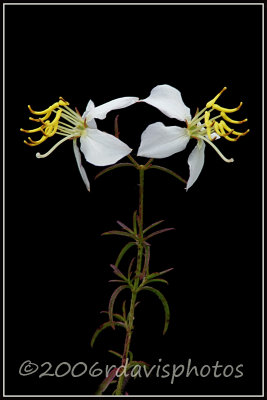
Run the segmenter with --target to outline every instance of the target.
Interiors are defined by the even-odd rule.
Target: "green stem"
[[[125,364],[128,358],[130,347],[132,335],[134,328],[133,321],[134,323],[134,314],[136,302],[137,295],[137,291],[139,284],[139,278],[141,271],[142,266],[143,250],[143,225],[144,203],[144,166],[139,165],[139,216],[139,238],[137,260],[136,272],[133,285],[131,301],[130,308],[128,316],[128,324],[126,336],[124,345],[124,349],[122,361],[122,365],[126,365]],[[119,378],[117,387],[116,391],[116,395],[121,395],[123,390],[123,385],[125,376],[123,373]]]

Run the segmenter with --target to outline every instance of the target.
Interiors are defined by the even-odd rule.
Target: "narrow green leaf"
[[[126,318],[123,318],[123,316],[117,313],[113,313],[113,317],[115,317],[119,320],[123,322],[126,322]],[[109,314],[108,311],[101,311],[101,313]]]
[[[136,245],[136,242],[130,242],[128,243],[123,247],[118,256],[115,263],[115,266],[118,267],[121,260],[127,251],[134,245]]]
[[[120,358],[122,359],[122,355],[117,352],[112,350],[108,350],[108,352],[109,352],[114,355],[115,355]]]
[[[120,164],[116,164],[103,170],[95,176],[95,180],[96,179],[105,174],[105,173],[121,167],[133,167],[133,164],[129,163],[118,163]]]
[[[149,283],[155,282],[159,282],[168,284],[168,281],[164,279],[152,279],[145,281],[146,282],[145,285],[148,283],[151,284]]]
[[[134,231],[123,223],[120,221],[118,220],[116,221],[119,226],[120,226],[125,230],[134,235]]]
[[[122,285],[115,289],[115,290],[111,296],[109,303],[109,317],[111,324],[112,328],[115,329],[113,318],[113,310],[115,301],[119,293],[123,290],[129,287],[127,286],[129,285]]]
[[[161,221],[158,221],[150,225],[146,228],[144,229],[143,233],[145,233],[149,230],[155,227],[161,223],[165,221],[163,220],[159,220]]]
[[[113,230],[111,231],[105,232],[101,234],[101,236],[108,235],[117,235],[121,236],[130,237],[130,238],[135,240],[136,239],[135,235],[131,234],[127,232],[117,230]]]
[[[131,285],[131,281],[130,283],[129,280],[127,278],[115,265],[111,264],[110,265],[113,270],[113,272],[125,282],[130,285]],[[109,281],[112,282],[112,280]]]
[[[128,270],[128,279],[130,279],[132,271],[133,262],[135,261],[135,257],[133,258],[132,259],[129,265]]]
[[[112,326],[112,322],[110,321],[107,322],[102,324],[95,332],[91,340],[91,347],[93,347],[95,341],[99,334],[105,329]],[[117,325],[115,326],[119,326],[125,328],[125,327],[124,323],[116,321],[117,322],[113,322],[113,324]]]
[[[137,210],[135,210],[133,214],[133,230],[136,235],[137,235]]]
[[[128,365],[128,366],[127,370],[133,367],[134,366],[139,365],[145,367],[149,367],[151,366],[147,363],[143,361],[131,361]]]
[[[149,246],[145,246],[145,257],[143,270],[140,276],[140,279],[144,279],[144,278],[149,271],[150,252],[150,248]]]
[[[168,328],[170,317],[170,312],[168,304],[166,299],[164,295],[158,290],[152,287],[148,286],[145,286],[140,289],[141,290],[146,290],[150,291],[156,295],[161,301],[164,309],[165,315],[165,320],[163,332],[163,336],[165,334]]]
[[[126,301],[123,301],[122,308],[122,313],[125,323],[127,318],[126,315]]]
[[[144,240],[147,240],[154,236],[155,236],[160,234],[171,230],[175,230],[175,228],[164,228],[166,229],[162,229],[152,233],[145,237]]]
[[[179,175],[171,170],[161,166],[155,165],[151,165],[147,170],[153,169],[157,169],[167,173],[173,176],[182,182],[186,184],[188,182]]]
[[[147,279],[151,279],[155,277],[157,277],[166,273],[174,269],[175,268],[170,268],[163,271],[157,272],[151,274],[146,277]]]
[[[130,364],[133,360],[133,354],[129,349],[129,353],[128,351],[130,357],[129,360]]]
[[[109,385],[114,379],[116,375],[116,372],[120,369],[118,368],[114,368],[109,374],[103,381],[99,386],[96,392],[95,391],[95,395],[101,395],[106,390]]]

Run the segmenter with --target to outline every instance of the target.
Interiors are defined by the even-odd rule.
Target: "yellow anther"
[[[234,142],[238,140],[240,136],[235,137],[237,138],[232,138],[227,135],[223,137],[226,139],[226,140]]]
[[[227,88],[228,87],[224,87],[214,98],[207,103],[206,102],[206,107],[208,108],[212,107],[215,102]]]
[[[217,104],[213,104],[212,107],[212,108],[217,110],[220,111],[227,113],[232,113],[238,111],[241,107],[243,103],[241,101],[239,105],[239,106],[235,108],[231,109],[226,108],[222,107]]]
[[[234,131],[234,130],[229,127],[222,119],[219,124],[221,126],[225,129],[226,129],[226,131],[230,133]]]
[[[24,143],[31,147],[36,146],[40,144],[46,140],[47,138],[46,136],[42,136],[42,138],[41,139],[37,141],[33,141],[29,136],[28,139],[31,142],[29,143],[25,140],[24,139]]]
[[[34,133],[40,131],[42,131],[42,125],[41,127],[34,129],[30,130],[26,130],[22,128],[20,128],[20,131],[27,133]]]
[[[245,136],[250,130],[251,129],[247,129],[247,131],[243,132],[237,132],[234,130],[231,132],[235,135],[242,136]]]
[[[205,114],[204,118],[205,124],[208,128],[209,127],[212,125],[212,121],[211,123],[209,119],[210,115],[210,112],[206,111]]]
[[[221,134],[220,127],[217,121],[215,121],[214,125],[214,129],[216,133],[220,136],[223,136]]]
[[[220,113],[223,118],[227,121],[234,124],[241,124],[248,121],[248,119],[247,118],[243,120],[240,121],[234,120],[228,117],[226,113],[222,111],[220,112],[222,113]]]
[[[69,103],[64,100],[64,99],[60,97],[60,100],[52,105],[46,109],[42,111],[35,111],[30,107],[32,106],[28,105],[30,112],[36,115],[50,114],[47,116],[43,117],[43,119],[47,119],[51,114],[52,111],[60,106],[70,105],[69,104]]]

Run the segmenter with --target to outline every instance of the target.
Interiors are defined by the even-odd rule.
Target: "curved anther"
[[[222,113],[220,113],[223,118],[227,121],[234,124],[241,124],[248,121],[248,119],[247,118],[243,120],[240,121],[234,120],[228,117],[226,113],[222,111],[220,112]]]
[[[215,102],[227,88],[228,87],[224,87],[214,98],[207,103],[206,102],[206,107],[208,108],[212,107]]]
[[[30,142],[30,143],[25,140],[24,141],[25,144],[32,147],[35,146],[39,145],[40,144],[46,140],[47,138],[46,136],[42,136],[42,138],[41,139],[37,141],[33,141],[29,136],[28,139]]]
[[[241,107],[243,103],[241,101],[239,105],[240,106],[235,107],[237,108],[230,109],[222,107],[217,104],[213,104],[212,107],[212,108],[217,110],[220,111],[227,113],[232,113],[238,111]]]
[[[235,135],[242,136],[244,136],[251,130],[249,129],[248,129],[244,132],[238,132],[234,130],[231,132]]]
[[[20,128],[20,131],[27,133],[34,133],[40,131],[42,131],[42,125],[41,127],[34,129],[30,130],[26,130],[22,128]]]

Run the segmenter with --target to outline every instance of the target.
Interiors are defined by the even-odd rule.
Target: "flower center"
[[[239,121],[231,119],[227,114],[232,113],[238,111],[241,107],[243,103],[242,102],[235,108],[231,109],[222,107],[215,102],[227,88],[225,86],[214,98],[207,103],[205,109],[204,107],[201,111],[197,111],[194,117],[191,121],[186,121],[187,125],[187,132],[190,137],[200,139],[204,139],[205,136],[210,141],[214,141],[218,136],[224,138],[229,141],[235,142],[242,136],[246,135],[249,131],[249,129],[244,132],[238,132],[233,129],[227,125],[225,121],[234,124],[241,124],[247,121],[246,119]],[[210,119],[211,114],[215,110],[221,113],[211,118]],[[217,121],[221,116],[222,118],[219,122]]]
[[[29,117],[30,120],[41,123],[41,126],[35,129],[30,130],[20,129],[22,132],[31,133],[42,132],[42,137],[38,140],[33,140],[28,136],[28,141],[24,139],[24,143],[30,146],[36,146],[42,143],[49,138],[57,134],[65,136],[67,140],[75,137],[79,137],[85,132],[87,127],[86,123],[82,118],[77,110],[73,111],[68,105],[70,104],[61,97],[60,97],[58,102],[55,103],[46,109],[42,111],[34,111],[29,105],[28,107],[31,113],[38,116],[42,116],[43,117],[35,118]],[[55,114],[55,118],[51,121],[48,119],[53,113]]]

